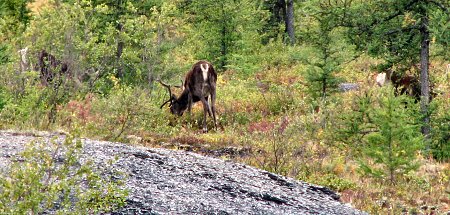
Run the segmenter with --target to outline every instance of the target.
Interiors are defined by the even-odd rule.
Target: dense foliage
[[[172,1],[154,0],[135,1],[127,0],[14,0],[0,2],[0,124],[1,129],[73,130],[80,128],[83,136],[153,146],[184,148],[205,152],[225,151],[224,156],[281,174],[331,187],[343,193],[343,200],[369,212],[384,213],[417,212],[422,205],[432,205],[440,211],[448,209],[449,196],[450,122],[449,1],[379,0],[360,1],[242,0],[176,0]],[[199,131],[203,108],[196,105],[191,116],[175,117],[160,106],[167,97],[165,89],[154,81],[159,78],[175,85],[198,59],[210,60],[219,73],[217,85],[217,105],[220,130],[202,135]],[[378,72],[393,72],[418,78],[422,97],[417,101],[398,93],[403,90],[377,86],[374,79]],[[55,57],[55,66],[44,72],[39,57],[44,50]],[[344,93],[341,83],[351,83],[358,89]]]
[[[108,181],[100,177],[95,171],[94,167],[88,162],[80,164],[80,156],[82,147],[81,141],[70,135],[62,143],[58,143],[54,138],[50,144],[45,141],[33,141],[27,144],[25,150],[21,153],[20,158],[12,162],[10,169],[0,175],[0,190],[2,191],[0,197],[0,212],[3,214],[38,214],[51,211],[56,214],[86,214],[103,212],[107,212],[123,205],[125,200],[127,190],[121,190],[117,182]]]

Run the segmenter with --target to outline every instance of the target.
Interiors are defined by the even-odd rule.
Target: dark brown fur
[[[386,74],[387,78],[392,84],[395,90],[395,94],[398,95],[408,95],[414,98],[416,102],[417,101],[420,101],[421,93],[421,86],[419,77],[413,75],[405,74],[402,75],[391,71],[388,71]],[[430,101],[436,95],[433,91],[433,86],[430,86]]]
[[[397,94],[409,95],[417,100],[420,100],[421,90],[420,86],[420,82],[418,78],[414,76],[410,75],[406,75],[400,76],[396,74],[392,74],[391,79],[391,81],[395,89]]]
[[[57,75],[61,75],[67,73],[68,69],[68,65],[66,63],[62,62],[55,57],[44,50],[43,50],[39,53],[38,62],[38,67],[39,65],[41,83],[46,86],[50,83],[54,81],[54,80]]]

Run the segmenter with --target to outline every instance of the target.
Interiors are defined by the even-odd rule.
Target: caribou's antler
[[[161,110],[163,106],[164,107],[168,102],[170,102],[169,106],[173,105],[171,104],[172,102],[172,96],[171,98],[163,103],[160,107]]]
[[[160,84],[168,89],[169,93],[169,100],[165,101],[160,107],[162,110],[162,106],[163,107],[168,103],[170,102],[169,106],[173,105],[172,104],[173,96],[172,98],[172,93],[170,88],[171,86],[163,82],[158,78],[157,80]]]
[[[171,92],[170,88],[171,86],[161,81],[162,80],[158,78],[157,81],[162,85],[165,87]]]

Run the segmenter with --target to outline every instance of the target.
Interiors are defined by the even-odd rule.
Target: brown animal
[[[176,97],[170,90],[170,85],[164,83],[160,80],[158,80],[162,85],[168,89],[170,97],[171,98],[161,105],[161,108],[168,103],[169,103],[171,113],[180,116],[187,110],[191,113],[192,106],[195,102],[202,101],[204,113],[203,124],[203,132],[208,132],[206,122],[207,114],[213,118],[215,129],[217,129],[216,114],[215,102],[216,98],[216,88],[217,74],[212,64],[206,61],[199,61],[193,65],[191,70],[186,75],[183,87],[183,91],[179,97]]]
[[[421,93],[420,81],[418,77],[411,75],[406,74],[402,75],[400,75],[389,70],[389,71],[381,73],[379,73],[376,77],[376,82],[379,86],[383,86],[389,83],[391,83],[395,90],[396,95],[408,95],[412,97],[417,101],[421,100],[420,99]]]
[[[38,60],[38,67],[39,65],[41,83],[47,87],[49,83],[53,82],[56,76],[64,74],[68,72],[68,66],[66,63],[62,62],[55,57],[44,50],[43,50],[39,53]]]

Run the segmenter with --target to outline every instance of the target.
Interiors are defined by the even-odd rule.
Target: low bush
[[[48,143],[43,140],[33,141],[27,144],[24,151],[13,161],[8,169],[0,174],[0,214],[38,214],[50,212],[57,214],[90,214],[110,211],[125,204],[125,198],[128,192],[120,187],[120,181],[114,181],[105,179],[100,176],[90,162],[80,163],[80,154],[83,146],[80,140],[69,134],[62,143],[58,142],[55,138]]]

